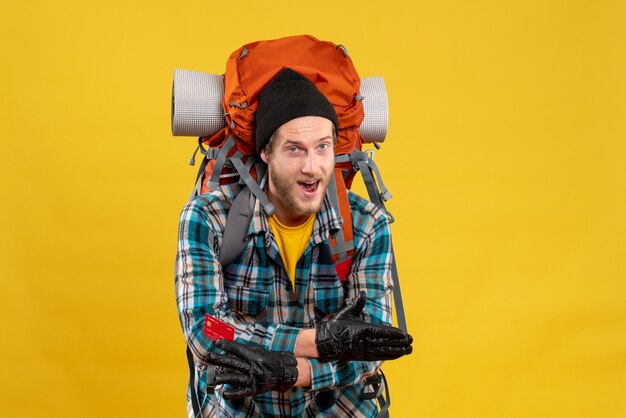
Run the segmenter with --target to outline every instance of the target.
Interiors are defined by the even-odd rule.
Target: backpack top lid
[[[255,115],[258,105],[260,91],[284,68],[288,67],[307,78],[324,94],[336,111],[339,127],[337,146],[335,151],[337,154],[348,153],[355,149],[361,149],[364,141],[358,129],[364,118],[363,105],[360,94],[360,79],[352,62],[344,47],[325,41],[320,41],[310,35],[300,35],[271,40],[254,42],[243,46],[232,53],[227,62],[224,78],[224,93],[222,105],[228,129],[239,139],[237,146],[242,153],[254,154]]]

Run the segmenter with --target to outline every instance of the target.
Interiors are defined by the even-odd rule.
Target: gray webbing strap
[[[369,167],[367,163],[362,160],[357,161],[357,165],[360,171],[365,185],[370,199],[371,201],[385,212],[386,210],[384,203],[379,192],[376,184]]]
[[[343,228],[340,228],[335,236],[335,245],[331,246],[331,254],[339,254],[339,260],[343,261],[348,258],[347,252],[354,249],[353,241],[346,242],[344,237]],[[328,188],[328,195],[332,206],[338,216],[341,217],[341,212],[338,198],[335,174],[333,172]]]
[[[377,394],[377,398],[380,408],[379,415],[378,413],[377,418],[389,418],[389,409],[391,402],[388,388],[385,375],[383,374],[382,370],[379,370],[380,375],[381,379],[379,391],[378,389]],[[381,395],[383,390],[385,391],[385,396]]]
[[[360,170],[371,201],[382,209],[389,217],[390,215],[385,208],[384,201],[390,199],[391,195],[382,182],[379,170],[373,161],[366,153],[356,150],[349,155],[349,160]],[[394,304],[396,309],[396,315],[398,323],[398,327],[407,332],[406,318],[403,303],[394,250],[392,244],[392,252],[391,267],[392,279],[394,284],[393,291]],[[347,161],[346,156],[341,156],[335,160]],[[374,179],[372,172],[376,175],[378,182],[378,186]],[[379,184],[381,186],[382,194],[378,188]]]
[[[236,150],[230,158],[240,158],[244,155],[238,150]],[[228,168],[229,165],[229,163],[228,159],[225,163],[225,164]]]
[[[388,410],[391,404],[389,392],[385,375],[380,368],[375,375],[368,377],[365,381],[366,385],[371,386],[374,390],[370,392],[363,392],[361,395],[361,399],[369,400],[376,399],[380,408],[377,418],[388,418],[389,414]]]
[[[233,135],[232,134],[222,146],[217,155],[215,159],[215,165],[212,172],[211,176],[207,184],[208,188],[212,191],[217,189],[219,186],[219,181],[221,173],[227,158],[229,152],[235,145],[235,139]]]
[[[253,156],[249,156],[244,167],[245,167],[246,172],[250,172],[251,165],[252,166],[255,162],[256,158]],[[257,178],[259,178],[258,175]]]
[[[368,158],[366,163],[370,169],[376,177],[377,183],[380,190],[380,195],[383,201],[388,201],[392,196],[388,190],[384,184],[382,177],[379,170],[377,166],[372,158]]]
[[[188,165],[195,166],[195,160],[198,150],[203,155],[205,159],[215,159],[220,148],[210,148],[204,149],[203,144],[203,137],[198,137],[198,145],[194,151]]]
[[[335,163],[350,162],[352,161],[350,154],[341,154],[335,156]]]
[[[384,184],[378,168],[373,159],[369,157],[368,153],[355,150],[349,156],[350,160],[354,166],[358,167],[361,172],[370,200],[386,212],[384,201],[389,200],[392,196]],[[373,179],[375,175],[376,180]]]
[[[198,397],[196,381],[195,380],[195,364],[193,356],[189,346],[187,346],[186,353],[189,368],[190,376],[189,382],[189,386],[191,397],[192,408],[194,417],[202,417],[201,405],[200,405]]]
[[[203,176],[207,165],[210,160],[215,158],[217,154],[218,149],[209,149],[202,153],[205,155],[202,161],[198,170],[195,184],[190,196],[190,200],[197,196],[201,193],[202,188]],[[216,152],[210,152],[214,150]]]
[[[260,202],[267,216],[274,214],[275,209],[272,203],[270,202],[265,194],[258,184],[256,183],[239,158],[230,158],[231,163],[240,176],[240,178],[250,190],[254,195]]]
[[[239,193],[235,199],[228,213],[224,231],[220,253],[218,258],[223,269],[228,266],[240,256],[245,246],[245,240],[254,209],[254,196],[248,187],[244,187]]]
[[[199,177],[201,178],[197,180],[194,186],[190,195],[189,200],[193,200],[192,199],[200,194],[202,186],[202,177]],[[202,165],[201,168],[202,169],[203,169]]]
[[[203,176],[206,166],[210,160],[208,152],[210,150],[205,150],[202,144],[202,137],[198,137],[198,145],[195,150],[189,162],[190,165],[195,165],[195,157],[198,151],[204,156],[197,173],[196,180],[189,199],[190,200],[199,195],[201,191],[202,186],[202,182]]]
[[[255,158],[255,162],[254,163],[256,172],[256,176],[259,180],[258,182],[261,189],[263,189],[265,183],[267,179],[265,175],[266,174],[267,166],[264,162]]]
[[[349,251],[354,249],[353,241],[346,241],[340,244],[338,243],[337,242],[335,246],[331,246],[331,254],[339,254],[346,253]],[[348,256],[346,255],[342,255],[338,258],[342,261]]]
[[[237,158],[243,160],[244,154],[237,150],[233,155],[226,160],[224,166],[233,170],[234,166],[231,160]],[[250,172],[251,167],[258,160],[254,155],[249,155],[244,166],[246,172]],[[221,175],[221,178],[232,177],[240,177],[239,184],[245,184],[243,180],[242,181],[239,174],[236,170],[235,172]]]
[[[191,158],[189,162],[189,165],[194,166],[195,164],[195,160],[197,152],[202,148],[201,142],[200,142],[202,138],[201,137],[197,140],[199,140],[199,144],[194,151]]]
[[[396,315],[399,328],[408,333],[407,328],[406,319],[404,310],[401,290],[399,280],[399,276],[398,272],[395,258],[395,254],[392,242],[391,257],[392,255],[391,266],[392,279],[394,284],[393,291],[393,297],[396,310]]]

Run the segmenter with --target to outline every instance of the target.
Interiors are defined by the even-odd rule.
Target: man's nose
[[[308,152],[304,158],[302,166],[302,173],[311,175],[315,174],[319,165],[318,157],[316,156],[314,152]]]

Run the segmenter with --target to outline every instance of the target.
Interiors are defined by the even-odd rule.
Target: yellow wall
[[[410,329],[415,339],[414,355],[385,366],[391,385],[394,417],[458,418],[547,417],[626,417],[626,168],[626,7],[622,1],[505,1],[361,2],[324,0],[314,2],[118,1],[4,2],[0,8],[0,105],[2,200],[0,222],[0,417],[183,417],[187,374],[183,341],[175,309],[173,276],[178,214],[190,191],[195,171],[186,165],[195,139],[170,137],[170,94],[173,68],[222,73],[228,54],[246,42],[304,33],[346,45],[362,76],[384,75],[388,87],[391,115],[389,137],[376,159],[395,198],[388,205],[398,220],[393,228]]]

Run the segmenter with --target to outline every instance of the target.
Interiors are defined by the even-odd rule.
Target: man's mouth
[[[306,194],[314,194],[317,192],[319,185],[319,181],[299,181],[297,182],[299,186],[305,193]]]

